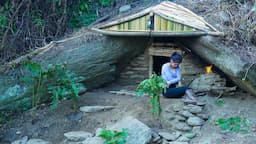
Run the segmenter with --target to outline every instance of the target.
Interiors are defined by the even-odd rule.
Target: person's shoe
[[[186,95],[189,99],[193,100],[197,99],[194,97],[196,97],[195,93],[191,90],[193,89],[189,89],[187,90],[186,91]]]

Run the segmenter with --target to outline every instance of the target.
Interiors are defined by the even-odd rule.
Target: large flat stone
[[[146,125],[135,118],[131,117],[132,116],[128,116],[119,121],[108,129],[120,131],[122,131],[123,128],[127,129],[128,133],[127,141],[126,144],[144,144],[148,143],[151,139],[152,134],[152,130]]]
[[[82,141],[90,137],[92,137],[93,134],[89,133],[90,132],[80,131],[73,131],[65,133],[64,132],[64,136],[70,141],[76,141],[74,142],[78,141]]]
[[[84,107],[80,107],[80,111],[88,113],[91,113],[96,112],[109,110],[115,108],[114,106],[82,106]]]

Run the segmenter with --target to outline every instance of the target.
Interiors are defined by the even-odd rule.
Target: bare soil
[[[38,110],[34,111],[34,117],[32,110],[18,114],[8,120],[8,123],[1,127],[0,138],[0,144],[8,144],[25,136],[32,138],[40,138],[54,143],[55,144],[62,143],[65,138],[63,134],[70,131],[78,131],[80,130],[94,133],[97,128],[104,128],[108,125],[113,124],[123,117],[129,115],[133,116],[149,126],[154,130],[159,130],[163,129],[167,130],[171,129],[166,111],[176,105],[183,105],[182,99],[173,99],[161,98],[161,103],[163,111],[161,123],[155,118],[151,114],[150,100],[149,97],[145,97],[137,98],[132,96],[112,94],[108,91],[115,91],[124,89],[127,90],[134,90],[136,86],[130,85],[122,86],[117,83],[113,83],[106,87],[93,90],[86,93],[79,98],[79,106],[100,105],[110,105],[118,107],[112,110],[88,114],[77,112],[71,109],[72,105],[72,101],[68,100],[63,101],[56,109],[52,110],[47,106],[41,106]],[[198,99],[207,103],[203,110],[211,116],[202,127],[201,131],[195,138],[190,141],[191,144],[256,144],[256,119],[255,121],[256,98],[242,91],[238,90],[233,96],[227,95],[223,96],[224,106],[218,106],[215,104],[216,96],[208,94],[204,96],[198,97]],[[230,132],[222,131],[218,126],[214,125],[214,120],[221,118],[228,118],[233,116],[240,116],[249,120],[250,124],[250,132],[246,134],[242,134]]]

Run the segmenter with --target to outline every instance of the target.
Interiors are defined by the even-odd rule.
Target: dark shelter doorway
[[[162,65],[170,61],[170,58],[169,57],[161,56],[153,56],[153,72],[157,74],[157,75],[161,75],[161,71]]]

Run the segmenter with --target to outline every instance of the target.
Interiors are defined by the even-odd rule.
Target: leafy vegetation
[[[3,124],[8,123],[12,122],[10,121],[12,120],[8,118],[11,116],[11,112],[9,111],[0,111],[0,128],[1,128]]]
[[[66,65],[62,64],[54,65],[49,65],[47,69],[43,69],[39,64],[29,61],[27,61],[24,65],[28,70],[30,74],[30,76],[28,76],[22,79],[24,81],[30,86],[32,90],[31,99],[31,106],[33,107],[37,107],[39,103],[50,100],[52,104],[52,108],[56,108],[59,102],[59,100],[63,99],[67,99],[71,98],[73,101],[73,105],[76,110],[77,106],[77,102],[79,89],[80,89],[84,86],[78,81],[82,78],[81,77],[77,77],[74,73],[72,73],[66,69]],[[51,96],[47,97],[47,94]]]
[[[220,128],[223,130],[231,131],[237,133],[248,133],[249,131],[249,129],[250,125],[248,120],[244,118],[239,117],[241,116],[237,116],[235,117],[231,117],[226,119],[220,118],[216,120],[215,119],[215,124],[218,125],[220,125]]]
[[[27,2],[26,0],[13,1],[5,0],[1,0],[0,3],[0,64],[1,64],[27,52],[33,49],[43,46],[53,40],[55,40],[66,33],[71,31],[82,27],[87,26],[100,17],[100,9],[104,7],[110,6],[113,4],[114,0],[71,0],[35,0]]]
[[[128,135],[127,130],[128,129],[122,129],[122,131],[121,132],[117,131],[106,130],[102,130],[99,135],[99,137],[104,138],[102,139],[106,139],[105,140],[104,144],[124,144],[126,143],[126,139]]]
[[[143,94],[147,94],[149,95],[151,99],[152,111],[153,115],[155,115],[160,116],[161,112],[160,97],[160,93],[167,87],[167,83],[166,82],[161,76],[157,76],[156,74],[152,74],[150,78],[143,81],[138,85],[137,90],[137,96],[142,96]]]
[[[225,103],[223,99],[218,99],[215,101],[215,105],[220,106],[220,107],[224,105]]]

